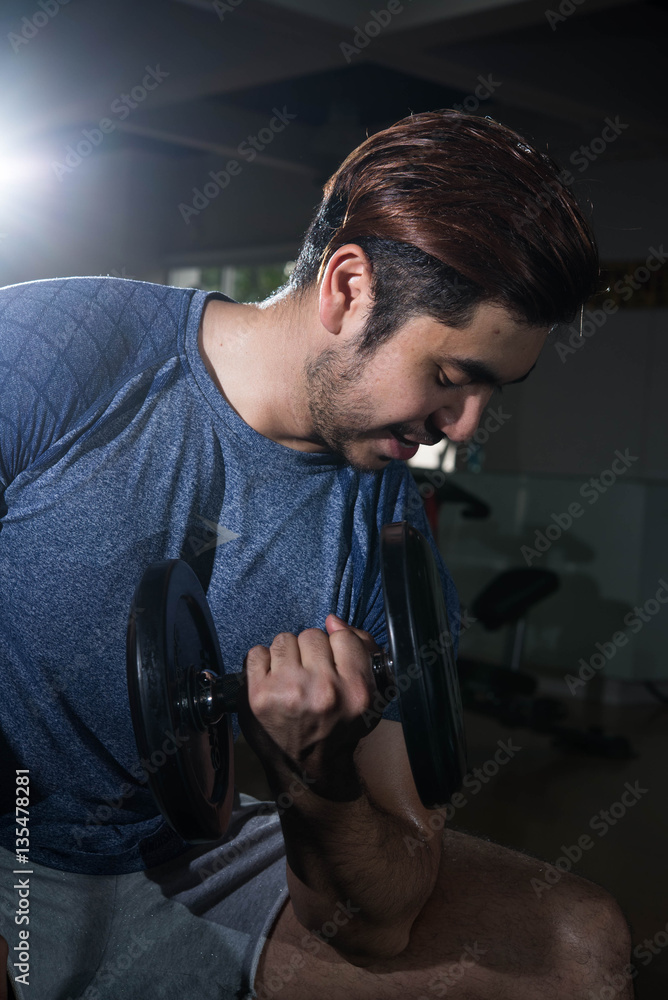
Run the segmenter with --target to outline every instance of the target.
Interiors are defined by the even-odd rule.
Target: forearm
[[[314,932],[321,931],[324,924],[336,930],[329,943],[347,957],[358,962],[397,955],[407,947],[411,927],[433,891],[438,871],[439,852],[430,830],[426,830],[415,817],[391,815],[374,804],[354,774],[345,782],[350,801],[334,801],[309,789],[296,797],[281,817],[288,861],[288,883],[296,916],[305,927]],[[406,837],[425,843],[425,849],[408,851]],[[337,798],[343,797],[339,772]]]
[[[371,732],[365,718],[375,689],[369,655],[375,645],[366,633],[358,634],[330,615],[326,623],[331,635],[309,628],[297,637],[281,632],[269,648],[254,646],[247,655],[248,699],[238,704],[240,726],[262,762],[273,796],[280,805],[288,866],[288,881],[296,918],[315,935],[327,924],[332,924],[322,935],[349,961],[362,965],[400,954],[408,945],[412,927],[434,889],[440,860],[440,847],[432,837],[430,812],[423,807],[415,791],[404,742],[397,724],[379,720]],[[425,844],[424,849],[409,850],[416,842]],[[294,785],[297,775],[305,780],[301,786]]]

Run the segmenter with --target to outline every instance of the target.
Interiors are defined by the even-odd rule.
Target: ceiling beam
[[[239,156],[238,145],[269,126],[276,113],[284,110],[283,106],[268,107],[265,113],[238,107],[215,98],[204,98],[188,104],[181,104],[164,108],[140,109],[117,126],[136,124],[139,130],[173,132],[188,139],[188,146],[205,149],[208,143],[228,149],[231,154]],[[280,159],[295,157],[283,157],[283,139],[290,136],[292,145],[296,146],[308,144],[313,130],[295,117],[286,123],[275,121],[274,138],[271,144],[271,155]],[[286,108],[289,115],[293,109]]]
[[[132,122],[123,122],[118,124],[118,130],[124,132],[146,138],[156,140],[200,152],[212,153],[228,159],[238,158],[239,154],[238,148],[213,141],[197,139],[182,132],[157,128]],[[314,180],[318,174],[314,167],[299,162],[269,155],[259,151],[252,162],[265,167],[299,174]]]
[[[474,25],[478,37],[534,24],[545,16],[544,0],[528,0],[491,9],[483,13],[446,19],[439,23],[413,28],[393,35],[389,31],[360,53],[360,60],[381,65],[467,94],[472,93],[479,82],[480,66],[438,55],[419,46],[433,46],[451,41],[459,29],[458,41],[474,37]],[[252,22],[256,29],[270,30],[279,48],[279,38],[290,38],[298,53],[304,45],[308,50],[326,54],[328,58],[318,69],[341,67],[344,62],[340,47],[342,42],[352,42],[352,35],[342,39],[341,27],[313,16],[277,6],[267,0],[246,0],[233,13],[224,16]],[[549,116],[567,123],[591,127],[610,115],[610,108],[585,98],[571,98],[543,85],[504,75],[503,84],[494,94],[494,101],[511,108]],[[633,119],[635,133],[650,141],[666,142],[666,131],[662,126]],[[236,90],[251,85],[254,69],[249,65],[243,82],[236,77],[232,86],[219,77],[216,92]],[[587,0],[587,10],[599,10],[641,0]],[[206,0],[172,0],[178,3],[205,11],[208,17],[216,16],[213,4]],[[280,79],[300,73],[299,59],[287,73],[284,59]]]
[[[506,33],[541,24],[549,30],[546,13],[550,8],[550,0],[521,0],[490,8],[485,11],[445,17],[439,21],[428,25],[422,25],[404,30],[397,24],[397,32],[401,32],[402,42],[414,49],[428,50],[438,46],[462,43],[489,37],[497,37]],[[576,7],[568,19],[574,21],[609,8],[641,3],[643,0],[586,0],[586,4]],[[552,0],[551,8],[558,11],[560,0]],[[391,24],[386,37],[391,38],[393,33]]]

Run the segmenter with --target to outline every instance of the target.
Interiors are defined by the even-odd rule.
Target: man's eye
[[[452,388],[463,388],[470,384],[469,383],[459,384],[461,383],[456,383],[450,380],[443,371],[439,369],[438,376],[437,374],[436,380],[439,385],[443,387]]]

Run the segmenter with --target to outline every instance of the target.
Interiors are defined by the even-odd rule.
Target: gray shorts
[[[253,984],[262,948],[288,896],[284,842],[275,804],[240,795],[226,837],[215,844],[195,847],[172,861],[149,870],[116,876],[75,874],[29,863],[30,876],[12,874],[17,865],[14,855],[0,847],[0,929],[9,942],[10,954],[8,966],[17,1000],[168,1000],[183,996],[199,1000],[243,1000],[255,996]],[[29,986],[16,981],[22,970],[13,965],[21,956],[17,951],[20,926],[15,923],[18,900],[17,880],[29,878]]]

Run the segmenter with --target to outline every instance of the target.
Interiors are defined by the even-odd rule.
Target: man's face
[[[356,343],[345,342],[308,359],[302,372],[313,432],[312,440],[343,456],[356,470],[365,472],[383,469],[392,458],[408,459],[415,454],[419,443],[433,445],[447,438],[458,443],[471,439],[496,385],[519,380],[534,366],[549,330],[517,324],[503,307],[485,304],[479,306],[469,327],[459,330],[442,324],[425,315],[412,318],[372,354],[360,354]],[[413,446],[402,445],[400,438],[409,439]],[[472,362],[483,368],[471,368]]]

